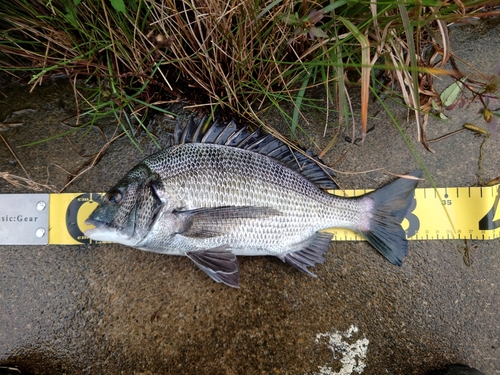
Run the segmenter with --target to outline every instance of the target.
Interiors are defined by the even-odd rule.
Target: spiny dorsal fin
[[[338,187],[333,180],[334,174],[321,167],[317,162],[322,161],[309,150],[305,151],[305,155],[298,151],[292,149],[287,145],[278,139],[271,135],[265,134],[259,129],[253,132],[248,132],[245,126],[239,129],[234,120],[227,123],[217,120],[205,130],[203,130],[209,116],[204,116],[201,120],[195,121],[193,116],[189,120],[185,128],[181,129],[177,123],[174,133],[174,144],[193,143],[206,143],[224,145],[244,149],[270,157],[297,172],[320,187],[327,189],[334,189]]]

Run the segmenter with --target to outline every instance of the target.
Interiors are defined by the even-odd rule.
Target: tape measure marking
[[[414,201],[402,224],[409,240],[468,239],[490,240],[500,237],[500,210],[498,206],[500,198],[500,184],[489,187],[468,187],[446,188],[416,188]],[[363,240],[356,233],[342,229],[328,229],[326,232],[334,234],[334,240],[348,240],[352,241]],[[360,196],[369,190],[348,190],[344,191],[334,190],[334,194],[342,196]]]
[[[490,187],[422,188],[416,189],[414,199],[402,224],[409,240],[450,240],[454,239],[487,240],[500,238],[500,184]],[[0,215],[0,244],[44,244],[75,245],[85,243],[96,243],[84,235],[85,230],[90,229],[84,222],[96,207],[101,198],[101,193],[65,193],[63,194],[16,194],[0,195],[0,202],[7,202],[2,205],[2,215]],[[365,239],[354,232],[344,229],[332,228],[324,231],[334,234],[333,241],[360,241]],[[41,217],[46,214],[48,224],[28,228],[30,222],[17,222],[14,229],[13,224],[2,218],[19,217],[35,217],[35,214]],[[331,192],[341,196],[358,196],[373,190],[360,189],[343,191],[337,190]],[[12,239],[11,232],[36,234],[39,227],[46,232],[42,236],[32,239],[25,235],[19,235],[17,239]],[[32,211],[44,198],[48,207],[44,210]],[[41,218],[35,224],[44,223]]]
[[[416,189],[413,202],[402,224],[409,240],[472,239],[488,240],[500,237],[500,208],[498,210],[500,185],[489,187],[481,187],[431,188],[422,188]],[[82,234],[85,230],[91,228],[83,223],[100,201],[100,194],[51,194],[50,232],[49,243],[54,244],[68,244],[93,243]],[[350,230],[335,228],[324,231],[334,234],[334,241],[360,241],[365,239]],[[75,198],[79,203],[73,206],[78,212],[71,211],[70,217],[78,217],[82,219],[68,221],[72,225],[77,222],[80,235],[76,238],[69,233],[67,218],[60,215],[66,215],[67,209]],[[336,195],[345,196],[359,196],[373,190],[357,189],[342,191],[333,191]],[[52,201],[60,200],[59,207],[52,207]],[[56,233],[52,228],[59,228]]]
[[[49,241],[50,244],[66,245],[75,245],[87,243],[96,243],[84,235],[85,230],[92,228],[92,226],[86,225],[85,221],[97,206],[101,198],[101,194],[95,193],[65,193],[61,194],[50,194],[50,201],[49,226],[50,224]]]

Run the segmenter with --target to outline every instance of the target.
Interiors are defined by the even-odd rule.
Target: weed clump
[[[162,110],[162,103],[171,99],[188,102],[192,106],[208,113],[218,108],[259,123],[259,113],[269,107],[277,108],[289,126],[292,137],[300,129],[301,112],[313,108],[324,113],[328,124],[328,112],[335,111],[338,124],[351,124],[354,114],[350,106],[351,86],[359,86],[361,93],[361,121],[363,135],[367,128],[369,94],[388,90],[396,82],[402,102],[418,115],[421,108],[430,109],[430,98],[439,98],[432,86],[432,75],[437,73],[456,74],[444,70],[444,64],[451,58],[446,24],[459,20],[488,16],[496,11],[481,6],[488,1],[434,2],[307,1],[296,2],[288,0],[261,1],[167,0],[114,0],[108,1],[55,0],[44,2],[37,0],[15,0],[1,3],[0,67],[13,73],[28,71],[31,77],[30,81],[34,86],[55,73],[74,78],[95,77],[110,95],[95,103],[82,96],[86,114],[94,114],[111,109],[125,132],[133,140],[134,124],[144,127],[142,120],[149,110]],[[318,86],[324,88],[328,101],[325,109],[308,98],[307,91]],[[291,116],[281,109],[282,102],[292,103],[294,110]],[[418,134],[424,130],[419,122]],[[429,50],[433,58],[425,57]]]

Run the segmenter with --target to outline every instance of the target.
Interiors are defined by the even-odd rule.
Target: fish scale
[[[321,190],[293,171],[261,155],[256,155],[246,151],[235,154],[232,149],[217,145],[206,145],[201,149],[198,144],[189,144],[175,150],[166,150],[153,160],[144,162],[152,170],[159,171],[167,195],[176,195],[179,200],[175,206],[188,210],[204,207],[239,206],[273,207],[280,211],[281,215],[260,220],[257,226],[254,219],[242,219],[238,226],[242,231],[233,228],[227,235],[214,239],[206,240],[205,246],[215,247],[229,241],[234,253],[238,255],[271,255],[286,252],[292,244],[297,242],[297,229],[303,229],[303,222],[308,222],[310,227],[309,232],[313,233],[325,226],[334,227],[354,219],[346,214],[360,215],[353,210],[341,210],[345,217],[341,216],[333,203],[336,198]],[[186,160],[197,160],[191,167],[186,167]],[[186,251],[175,246],[169,253]],[[165,252],[164,244],[154,251]],[[249,194],[242,194],[238,187],[243,187]],[[253,228],[251,232],[243,231],[247,227]],[[200,247],[201,241],[197,240],[195,245]],[[189,243],[184,242],[189,249]]]
[[[307,268],[323,262],[332,234],[321,233],[322,229],[334,227],[351,229],[363,236],[392,263],[400,265],[407,252],[407,240],[400,224],[410,205],[417,179],[399,179],[380,189],[361,197],[346,198],[330,195],[323,189],[335,186],[328,171],[321,167],[319,159],[310,153],[294,150],[273,137],[259,132],[248,133],[243,129],[238,130],[233,122],[225,126],[217,122],[203,132],[204,119],[198,123],[191,121],[184,131],[176,131],[175,138],[178,143],[145,159],[135,167],[110,190],[87,221],[97,227],[84,233],[94,240],[113,241],[144,250],[173,255],[186,255],[214,280],[235,287],[239,285],[238,255],[269,255],[276,256],[305,273],[315,275]],[[411,176],[417,177],[421,174],[416,171]]]

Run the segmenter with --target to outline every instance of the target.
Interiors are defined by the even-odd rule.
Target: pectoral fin
[[[223,206],[225,207],[203,208],[193,210],[179,211],[174,212],[178,217],[182,224],[177,233],[185,237],[198,238],[209,238],[224,235],[234,229],[234,226],[240,223],[241,219],[252,218],[256,219],[279,215],[282,213],[275,209],[267,207],[241,206]]]
[[[239,266],[237,257],[232,252],[228,250],[228,246],[225,245],[211,249],[188,252],[186,254],[194,263],[216,282],[221,282],[231,287],[238,288],[239,286]]]

